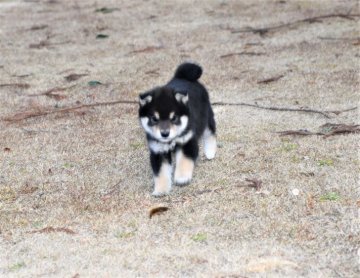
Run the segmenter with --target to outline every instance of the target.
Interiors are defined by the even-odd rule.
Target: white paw
[[[191,159],[186,157],[180,149],[176,154],[176,166],[175,170],[174,179],[175,184],[179,185],[183,185],[187,184],[191,181],[194,167],[194,161]]]
[[[175,175],[174,180],[175,184],[178,185],[185,185],[189,183],[190,183],[190,182],[192,178],[192,173],[188,173],[188,175],[180,175],[182,174]]]
[[[214,158],[216,153],[217,148],[216,141],[216,140],[213,136],[213,138],[210,139],[210,138],[205,142],[204,151],[206,158],[210,160]]]
[[[217,146],[216,139],[215,135],[211,133],[207,128],[204,133],[204,151],[206,158],[210,160],[214,158],[217,150]]]
[[[152,194],[153,196],[157,196],[157,197],[169,194],[170,193],[172,184],[171,183],[171,178],[172,166],[167,163],[163,163],[160,170],[159,175],[154,177],[154,190]]]
[[[166,191],[159,191],[155,190],[152,192],[152,196],[157,197],[161,197],[169,194],[170,192],[170,190]]]

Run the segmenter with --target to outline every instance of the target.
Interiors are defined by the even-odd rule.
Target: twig
[[[48,90],[42,93],[36,94],[34,94],[26,95],[31,97],[38,96],[45,96],[56,99],[56,100],[60,100],[66,98],[66,96],[58,94],[55,94],[55,92],[60,92],[65,91],[72,88],[76,86],[77,85],[72,85],[74,86],[66,87],[56,87]]]
[[[57,228],[55,228],[50,226],[39,230],[30,231],[29,233],[46,233],[59,232],[63,232],[69,234],[77,234],[74,231],[68,228],[61,227]]]
[[[162,46],[149,46],[147,47],[146,47],[142,49],[134,50],[129,52],[129,54],[134,54],[146,52],[151,52],[165,48]]]
[[[356,37],[352,38],[348,37],[349,38],[343,37],[345,38],[338,37],[340,38],[332,37],[325,37],[319,36],[318,38],[321,40],[333,40],[348,41],[359,41],[360,39],[360,37]]]
[[[0,84],[0,87],[15,87],[19,88],[26,89],[30,88],[30,85],[26,83],[9,83],[7,84]]]
[[[264,83],[265,84],[276,81],[282,78],[283,77],[285,76],[283,75],[279,75],[277,76],[261,80],[256,83],[260,84]]]
[[[117,104],[133,104],[138,103],[137,101],[119,100],[118,101],[110,102],[104,102],[100,103],[88,104],[80,105],[72,107],[60,109],[51,110],[39,111],[31,111],[21,112],[14,115],[14,116],[3,118],[4,121],[13,122],[15,122],[30,118],[38,117],[53,114],[60,113],[64,113],[74,111],[80,109],[94,107],[101,106],[105,106]]]
[[[263,106],[255,104],[243,103],[229,103],[219,102],[215,102],[211,104],[214,105],[220,105],[239,106],[244,106],[255,107],[261,109],[279,111],[285,111],[304,112],[320,114],[325,117],[327,118],[331,118],[330,117],[327,113],[331,113],[333,111],[323,111],[311,109],[297,108],[276,107]],[[341,111],[336,111],[339,112],[343,112]]]
[[[318,21],[322,19],[335,18],[342,18],[350,20],[354,20],[354,17],[360,17],[360,14],[352,14],[338,13],[336,14],[331,14],[312,17],[307,18],[298,20],[292,22],[281,24],[274,26],[262,28],[256,28],[250,27],[242,29],[236,30],[232,30],[231,33],[245,33],[250,32],[256,34],[263,35],[271,31],[275,31],[283,28],[287,28],[296,25],[303,23],[311,23],[320,22]]]
[[[35,49],[39,49],[50,46],[55,45],[61,45],[66,44],[71,42],[70,40],[62,42],[59,42],[51,43],[46,40],[44,40],[37,43],[31,44],[30,43],[29,48]]]
[[[281,136],[298,135],[303,136],[320,135],[324,135],[324,133],[320,132],[316,132],[316,133],[308,131],[309,130],[288,130],[284,131],[276,132]]]
[[[307,130],[290,130],[278,132],[277,133],[281,136],[295,135],[306,136],[316,135],[323,136],[324,139],[335,135],[353,133],[359,133],[360,131],[360,125],[334,124],[328,123],[319,127],[323,131],[317,132],[311,132]]]
[[[44,116],[52,114],[69,112],[84,108],[88,108],[100,106],[106,106],[120,104],[138,104],[138,101],[122,100],[115,101],[109,102],[104,102],[89,104],[80,105],[61,109],[37,111],[30,111],[20,112],[12,116],[7,117],[3,118],[4,121],[15,122],[30,118]],[[343,110],[329,111],[321,111],[312,109],[294,108],[271,107],[265,106],[261,106],[257,104],[242,103],[240,103],[213,102],[212,105],[217,106],[244,106],[253,107],[261,109],[279,111],[287,111],[302,112],[315,113],[320,114],[327,118],[331,117],[326,113],[333,113],[337,115],[341,113],[357,109],[357,107],[355,107]]]
[[[267,54],[263,52],[247,52],[245,51],[243,52],[230,53],[223,55],[221,55],[220,58],[226,58],[234,56],[239,56],[243,55],[252,56],[259,56]]]

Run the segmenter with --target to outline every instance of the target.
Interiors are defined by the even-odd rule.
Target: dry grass
[[[209,162],[200,157],[191,186],[173,189],[172,194],[159,200],[150,196],[152,181],[144,137],[138,123],[136,104],[121,104],[100,107],[91,107],[12,122],[0,120],[0,276],[13,277],[45,276],[72,277],[331,277],[356,277],[360,270],[360,246],[359,134],[351,134],[331,136],[280,137],[278,131],[303,129],[314,130],[328,122],[340,124],[359,124],[359,109],[335,115],[329,120],[318,114],[261,110],[251,107],[215,106],[218,125],[219,152],[215,160]],[[265,36],[249,33],[233,34],[231,30],[250,26],[258,28],[329,13],[359,12],[357,1],[199,1],[101,1],[101,5],[93,1],[0,1],[0,85],[0,114],[1,119],[23,112],[37,112],[121,99],[135,100],[138,93],[168,81],[178,63],[187,60],[197,61],[205,68],[202,80],[209,89],[213,101],[258,103],[265,106],[314,108],[320,110],[341,110],[359,105],[359,19],[333,18],[283,29]],[[160,204],[169,210],[149,217],[149,210]],[[225,55],[245,52],[265,55]],[[81,73],[75,81],[65,77]],[[109,37],[96,39],[100,33]],[[260,83],[282,75],[271,82]]]

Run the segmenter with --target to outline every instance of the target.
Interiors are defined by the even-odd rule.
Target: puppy
[[[199,141],[202,137],[204,141],[204,151],[207,159],[213,159],[215,155],[217,146],[216,141],[216,125],[207,90],[198,80],[202,74],[202,68],[196,64],[188,63],[184,63],[178,67],[173,78],[164,86],[155,88],[139,95],[139,116],[142,127],[145,131],[150,153],[150,161],[154,176],[154,190],[152,195],[157,196],[168,194],[172,186],[172,154],[174,154],[175,162],[175,166],[174,181],[176,185],[186,185],[191,181],[194,167],[199,151]]]

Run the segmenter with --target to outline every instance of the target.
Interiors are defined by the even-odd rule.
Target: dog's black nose
[[[167,138],[168,137],[170,132],[165,130],[166,131],[161,131],[161,136],[165,138]]]

